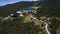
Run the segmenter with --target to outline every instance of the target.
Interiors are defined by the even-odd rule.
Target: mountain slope
[[[21,2],[19,2],[12,4],[11,4],[4,6],[0,7],[0,16],[8,16],[9,14],[21,9],[21,8],[25,7],[29,7],[34,5],[35,2],[25,1]],[[40,1],[35,1],[38,2]]]

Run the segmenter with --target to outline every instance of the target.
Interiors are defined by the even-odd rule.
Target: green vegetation
[[[0,22],[0,34],[38,34],[38,33],[40,30],[39,26],[35,26],[34,23],[30,22],[26,23],[22,22],[24,21],[23,18],[19,18],[21,19],[15,19],[12,21]]]
[[[26,16],[24,20],[25,23],[30,22],[31,22],[31,18],[28,16]]]
[[[43,6],[36,11],[38,11],[36,15],[34,15],[38,18],[41,16],[46,16],[51,18],[52,17],[59,17],[60,19],[60,3],[59,5],[60,0],[47,0],[49,1],[43,4],[45,5],[41,5]],[[51,28],[50,32],[52,33],[50,34],[60,34],[60,20],[55,19],[57,18],[52,18],[51,21],[53,23],[51,23],[49,28]]]
[[[33,22],[31,22],[31,17],[30,19],[28,15],[30,15],[26,12],[27,13],[22,13],[26,16],[25,17],[17,18],[11,21],[0,22],[0,34],[47,34],[45,30],[45,28],[42,28],[46,25],[39,23],[39,24],[40,25],[35,25],[35,23]],[[46,16],[46,19],[49,18],[52,20],[46,20],[52,22],[49,24],[48,22],[49,26],[48,28],[51,33],[52,34],[60,34],[60,20],[58,20],[54,17],[56,17],[60,18],[60,4],[54,0],[48,0],[48,2],[44,3],[45,4],[40,7],[42,8],[37,9],[37,12],[32,14],[38,19],[41,20],[40,16],[41,17],[42,16]],[[16,11],[21,10],[22,7],[30,7],[31,5],[31,4],[26,6],[23,2],[23,4],[21,4],[17,3],[19,4],[14,5],[16,4],[12,5],[8,5],[4,7],[1,7],[0,10],[0,16],[6,17],[6,16],[10,15],[10,14],[15,12]],[[38,24],[37,21],[36,20],[36,24]],[[54,1],[54,2],[53,3],[53,1]],[[32,5],[33,7],[33,4]],[[3,12],[4,12],[4,13],[3,14]],[[52,18],[53,17],[55,18]]]

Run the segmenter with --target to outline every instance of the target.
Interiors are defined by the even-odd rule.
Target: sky
[[[5,6],[3,5],[11,4],[22,1],[38,1],[36,0],[0,0],[0,6]]]

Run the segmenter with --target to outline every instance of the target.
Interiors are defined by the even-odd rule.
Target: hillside
[[[33,6],[35,2],[25,1],[21,1],[23,2],[18,2],[13,4],[9,4],[5,6],[1,6],[0,9],[0,16],[8,16],[9,14],[19,10],[24,7],[29,7]],[[38,4],[39,6],[39,1],[36,1]]]
[[[0,34],[50,34],[48,33],[53,34],[60,34],[60,1],[59,3],[60,0],[56,1],[58,0],[49,0],[47,1],[48,0],[41,1],[43,0],[37,2],[40,7],[39,9],[38,7],[37,11],[36,9],[34,13],[34,11],[30,13],[27,11],[28,12],[21,11],[24,16],[22,18],[21,16],[15,17],[10,17],[13,18],[15,19],[10,20],[10,18],[9,18],[5,20],[3,19],[7,17],[5,16],[9,17],[11,16],[8,16],[12,13],[16,13],[14,12],[21,10],[21,8],[25,7],[29,7],[33,6],[34,8],[34,3],[36,2],[20,2],[12,4],[11,4],[4,6],[0,7],[0,16],[4,16],[2,17],[4,18],[0,19],[0,27],[1,25],[0,30]]]
[[[53,16],[59,16],[60,14],[60,0],[48,0],[46,3],[46,0],[45,1],[44,3],[43,1],[44,5],[43,4],[41,9],[40,7],[40,11],[42,12],[42,14]]]
[[[44,16],[44,15],[48,17],[53,17],[51,16],[55,17],[59,17],[60,19],[60,0],[49,0],[46,2],[42,2],[45,4],[43,5],[42,5],[40,9],[38,11],[36,15],[38,18],[42,15]],[[52,23],[50,25],[51,30],[51,34],[60,34],[60,26],[59,28],[60,24],[60,22],[59,24],[60,20],[56,20],[54,17],[52,20]],[[47,0],[45,0],[45,1],[46,1]]]

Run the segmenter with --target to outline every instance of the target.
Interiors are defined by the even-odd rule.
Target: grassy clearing
[[[24,23],[31,22],[31,19],[28,15],[26,18],[25,16]]]

